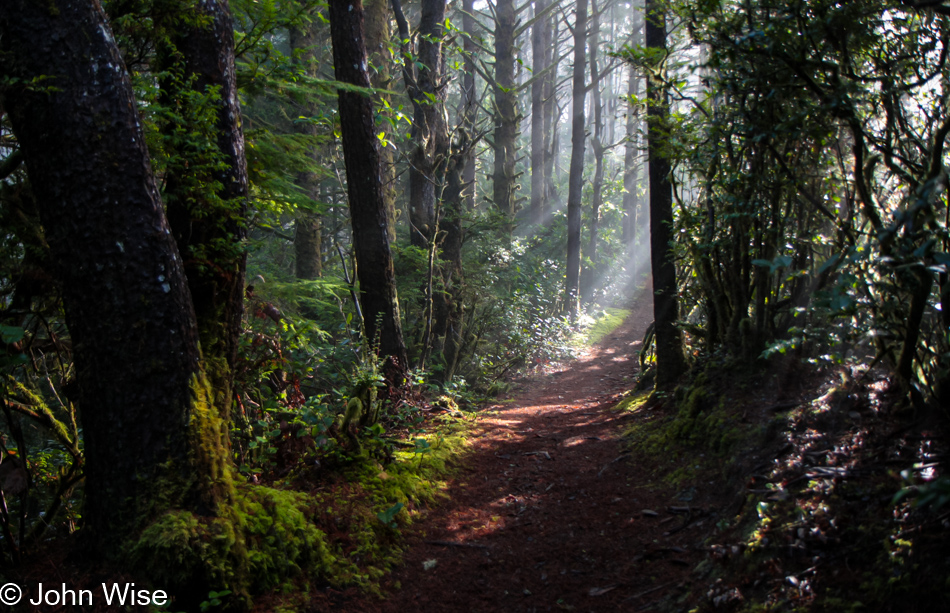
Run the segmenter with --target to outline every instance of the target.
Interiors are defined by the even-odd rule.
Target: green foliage
[[[931,482],[920,485],[909,485],[901,489],[892,499],[895,504],[905,498],[912,497],[915,505],[922,509],[930,509],[937,512],[950,501],[950,477],[942,476]],[[910,471],[902,471],[902,476],[905,481],[910,481]]]

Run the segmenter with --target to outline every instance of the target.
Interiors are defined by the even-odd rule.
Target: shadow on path
[[[657,504],[655,494],[640,486],[636,467],[626,461],[619,437],[633,415],[609,411],[633,384],[640,341],[653,316],[651,302],[642,296],[623,325],[598,345],[559,372],[535,377],[516,393],[511,404],[496,405],[483,412],[471,453],[447,492],[450,500],[408,530],[406,564],[391,577],[387,599],[342,610],[393,612],[426,611],[490,612],[501,611],[633,611],[643,604],[641,594],[658,584],[657,576],[642,576],[644,553],[652,548],[658,520],[643,513],[649,504]]]

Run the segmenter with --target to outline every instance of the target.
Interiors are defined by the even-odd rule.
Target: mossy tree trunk
[[[248,183],[240,109],[235,78],[233,24],[227,0],[183,0],[165,25],[171,33],[169,46],[160,51],[160,68],[168,75],[161,84],[170,119],[162,126],[170,161],[163,180],[168,219],[183,262],[194,307],[204,363],[214,391],[214,403],[224,419],[229,419],[232,401],[233,373],[243,313],[247,193]]]
[[[461,79],[461,106],[459,114],[463,117],[463,126],[470,138],[474,139],[479,103],[476,91],[476,59],[477,47],[473,39],[476,29],[476,21],[474,17],[474,0],[462,0],[462,6],[463,14],[461,19],[463,26],[464,73]],[[474,147],[468,153],[469,160],[463,169],[462,178],[465,188],[462,195],[462,209],[466,212],[472,211],[475,207],[477,191],[475,156]]]
[[[185,508],[202,515],[215,515],[233,496],[225,422],[211,406],[211,390],[202,368],[198,327],[183,265],[163,209],[129,78],[99,2],[17,0],[5,3],[0,16],[0,63],[15,82],[3,91],[4,103],[24,155],[62,290],[66,319],[73,339],[85,449],[86,476],[83,532],[96,552],[109,556],[127,555],[129,540],[167,509]]]

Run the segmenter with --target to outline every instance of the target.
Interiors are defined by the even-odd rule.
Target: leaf
[[[439,562],[435,559],[431,559],[423,561],[422,565],[424,570],[427,571],[433,569]]]
[[[15,343],[21,340],[25,336],[25,331],[22,327],[14,326],[0,325],[0,338],[2,342],[8,344]]]
[[[377,516],[380,521],[385,524],[390,525],[392,524],[396,515],[404,507],[404,503],[398,502],[397,503],[384,512],[377,513]]]

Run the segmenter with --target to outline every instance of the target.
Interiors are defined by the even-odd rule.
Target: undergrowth
[[[320,546],[327,550],[327,559],[312,577],[286,578],[297,586],[283,585],[262,600],[258,610],[294,610],[309,598],[310,589],[356,587],[367,593],[379,594],[379,581],[400,562],[403,548],[400,530],[409,525],[431,505],[444,497],[445,479],[452,474],[454,461],[465,452],[466,435],[474,420],[473,414],[461,413],[461,418],[443,416],[410,441],[401,441],[389,457],[375,455],[370,444],[360,455],[340,455],[330,467],[321,465],[312,458],[304,459],[288,477],[273,485],[306,494],[313,525],[321,536]]]
[[[846,365],[833,372],[793,365],[787,360],[745,370],[707,367],[669,395],[642,393],[629,396],[614,409],[633,412],[639,417],[625,434],[634,462],[649,470],[652,489],[696,487],[703,491],[692,504],[701,505],[716,518],[714,529],[708,529],[697,544],[708,556],[694,568],[686,588],[654,604],[664,611],[907,611],[942,610],[950,606],[950,561],[946,560],[950,514],[939,503],[940,476],[934,458],[940,457],[938,430],[922,429],[896,409],[898,395],[887,376]]]

